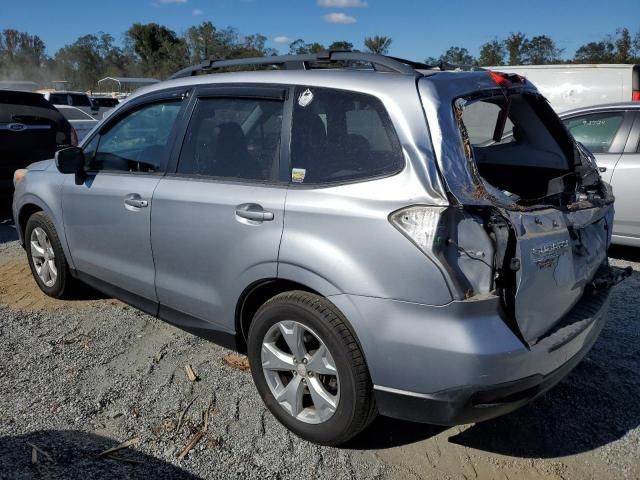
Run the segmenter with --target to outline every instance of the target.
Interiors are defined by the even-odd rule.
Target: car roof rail
[[[189,77],[205,72],[211,73],[216,70],[231,67],[258,66],[277,66],[286,70],[305,70],[314,69],[313,65],[328,65],[343,62],[359,62],[371,65],[372,69],[376,71],[397,73],[415,76],[422,76],[416,69],[426,69],[433,68],[433,66],[398,58],[370,53],[347,50],[329,50],[313,54],[289,55],[229,59],[217,60],[213,58],[196,65],[185,68],[173,74],[169,79],[175,79]]]

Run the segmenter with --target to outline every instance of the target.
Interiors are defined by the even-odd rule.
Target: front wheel
[[[37,212],[28,219],[25,230],[25,243],[28,260],[33,276],[41,290],[49,296],[56,298],[62,298],[69,293],[73,286],[73,280],[70,275],[68,265],[59,239],[53,224],[47,215],[43,212]]]
[[[267,407],[282,424],[299,436],[312,442],[327,445],[338,445],[344,443],[365,428],[375,416],[375,408],[370,377],[361,350],[340,312],[328,300],[308,292],[294,291],[278,295],[267,302],[258,310],[250,327],[248,342],[248,355],[255,384]]]

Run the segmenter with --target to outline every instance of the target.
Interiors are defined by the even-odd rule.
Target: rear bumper
[[[354,328],[359,336],[372,377],[378,409],[381,414],[396,418],[442,425],[455,425],[485,420],[508,413],[524,405],[562,380],[580,361],[592,347],[604,325],[609,302],[609,290],[586,294],[553,331],[529,348],[521,343],[499,318],[498,305],[494,298],[474,302],[461,319],[459,308],[446,313],[447,307],[440,308],[403,304],[397,313],[405,315],[382,322],[374,330],[373,337],[387,337],[374,339],[370,333],[360,337],[360,318],[355,318]],[[395,324],[395,329],[408,329],[405,334],[393,334],[383,323]],[[422,310],[421,318],[409,318],[405,314],[411,310]],[[376,314],[374,308],[364,308],[369,323]],[[347,302],[337,300],[340,308],[347,308]],[[378,311],[383,311],[382,304],[377,304]],[[365,307],[357,298],[354,303]],[[422,352],[417,348],[422,343]]]

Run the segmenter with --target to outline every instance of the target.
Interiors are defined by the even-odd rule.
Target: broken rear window
[[[475,162],[479,173],[487,182],[513,196],[516,201],[520,198],[532,199],[545,197],[552,190],[557,188],[555,184],[573,170],[573,145],[560,121],[542,97],[528,94],[517,94],[489,96],[480,93],[479,99],[470,97],[458,99],[454,104],[467,156]]]

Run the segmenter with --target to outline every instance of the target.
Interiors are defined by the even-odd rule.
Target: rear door
[[[635,120],[625,148],[615,168],[611,181],[616,199],[615,208],[614,234],[618,237],[630,237],[640,242],[640,214],[638,210],[640,203],[640,113],[634,113]]]
[[[565,125],[576,140],[580,142],[592,152],[596,158],[599,170],[604,181],[611,183],[613,172],[624,150],[634,117],[623,110],[608,110],[606,111],[590,112],[562,119]]]
[[[169,174],[161,180],[154,194],[151,224],[151,234],[156,270],[156,287],[160,304],[160,316],[170,322],[181,324],[203,321],[214,323],[216,329],[230,334],[234,332],[234,318],[236,303],[244,289],[257,280],[276,277],[278,253],[283,227],[284,206],[287,189],[280,172],[280,147],[283,136],[289,138],[283,126],[287,89],[276,87],[223,87],[203,87],[196,92],[193,110],[182,144],[175,152],[177,163],[174,174]]]
[[[183,91],[172,91],[153,95],[134,102],[107,123],[84,147],[88,171],[83,179],[71,175],[65,180],[62,203],[66,236],[75,266],[83,279],[154,314],[157,301],[154,283],[154,267],[150,238],[150,223],[153,193],[165,169],[175,134],[176,125],[183,109]]]

